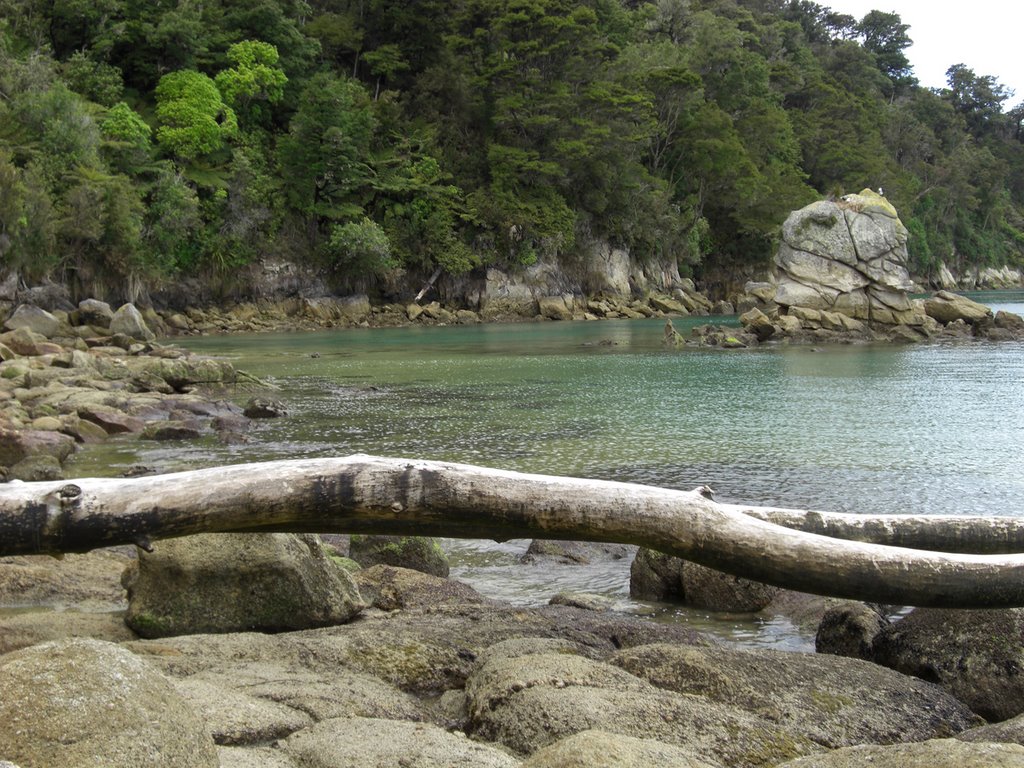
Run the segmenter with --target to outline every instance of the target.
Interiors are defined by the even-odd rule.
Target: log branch
[[[801,531],[842,539],[916,549],[969,554],[1001,554],[1024,553],[1024,519],[1011,517],[983,517],[948,515],[867,515],[726,504],[722,506],[764,521]]]
[[[1024,555],[973,555],[927,551],[845,540],[797,530],[753,517],[749,508],[718,504],[701,494],[623,483],[518,473],[443,462],[358,456],[258,463],[131,479],[86,479],[60,482],[10,483],[0,488],[0,555],[86,551],[98,547],[214,531],[344,532],[505,539],[527,537],[633,543],[753,580],[807,592],[902,605],[957,607],[1024,607]]]

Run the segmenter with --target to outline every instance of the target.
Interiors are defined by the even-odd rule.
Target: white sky
[[[948,0],[817,0],[818,4],[860,19],[871,10],[899,13],[903,23],[910,25],[909,35],[915,43],[905,51],[922,86],[937,88],[946,87],[945,71],[953,64],[963,63],[979,76],[990,75],[1015,93],[1003,106],[1008,109],[1024,101],[1024,3],[1019,0],[971,0],[967,2],[952,2]]]

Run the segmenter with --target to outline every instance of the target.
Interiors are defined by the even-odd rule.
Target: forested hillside
[[[913,268],[923,276],[938,264],[1024,264],[1024,104],[1015,108],[997,78],[957,65],[953,41],[948,88],[936,93],[918,86],[904,54],[912,34],[897,15],[875,11],[858,20],[805,0],[659,0],[653,3],[553,0],[0,0],[0,260],[30,281],[50,276],[80,291],[104,289],[131,299],[139,288],[198,274],[225,286],[254,257],[271,254],[321,267],[338,290],[369,289],[401,269],[411,287],[439,268],[453,275],[491,264],[507,267],[553,256],[571,263],[580,245],[598,238],[629,249],[636,260],[674,254],[682,270],[714,282],[741,278],[767,266],[778,229],[789,211],[823,195],[883,187],[910,230]]]

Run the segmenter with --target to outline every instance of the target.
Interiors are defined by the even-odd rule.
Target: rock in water
[[[860,194],[848,195],[838,201],[818,201],[792,213],[783,225],[781,244],[774,260],[780,274],[774,300],[783,307],[795,306],[840,313],[854,318],[889,324],[909,323],[920,319],[906,294],[913,287],[907,268],[907,231],[892,205],[881,195],[865,188]]]
[[[449,573],[449,559],[436,540],[430,537],[370,535],[352,535],[350,542],[349,557],[365,568],[380,564],[410,569],[440,577],[447,577]]]
[[[214,743],[204,723],[164,676],[130,652],[114,644],[88,639],[75,639],[44,643],[0,657],[0,755],[24,767],[39,766],[130,768],[147,765],[171,768],[216,768],[219,764]]]
[[[318,538],[312,535],[274,534],[200,534],[199,535],[161,541],[153,553],[140,552],[139,561],[126,568],[122,581],[130,597],[125,623],[143,637],[161,637],[181,634],[297,630],[345,623],[364,607],[359,592],[348,573],[326,554]]]

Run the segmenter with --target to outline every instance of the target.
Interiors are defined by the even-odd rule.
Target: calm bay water
[[[77,474],[115,474],[135,462],[165,471],[248,461],[362,453],[450,460],[516,470],[637,482],[677,488],[711,484],[722,501],[868,513],[1024,514],[1024,343],[988,343],[773,348],[735,351],[660,348],[664,320],[348,330],[311,333],[188,339],[183,345],[199,352],[226,356],[248,372],[274,380],[291,411],[289,418],[259,422],[242,445],[116,442],[80,454],[72,470]],[[628,559],[583,566],[519,566],[525,543],[457,542],[447,542],[459,576],[490,594],[524,603],[543,602],[560,590],[596,591],[628,604]],[[775,622],[727,621],[737,641],[802,647],[807,641]],[[707,319],[674,321],[680,331]],[[1021,313],[1024,306],[1013,302],[1004,307]]]

